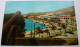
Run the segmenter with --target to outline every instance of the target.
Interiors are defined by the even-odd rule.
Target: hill
[[[34,16],[47,15],[73,15],[71,14],[75,15],[75,11],[74,6],[70,6],[72,7],[63,8],[55,11],[47,12],[43,12],[31,13],[25,14],[25,16]]]
[[[72,15],[70,13],[76,14],[75,13],[75,11],[74,6],[70,6],[72,7],[63,8],[55,11],[49,12],[47,12],[53,15]]]

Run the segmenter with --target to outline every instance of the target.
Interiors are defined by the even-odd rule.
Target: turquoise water
[[[34,30],[34,22],[30,20],[25,20],[25,27],[26,31],[31,31],[31,21],[32,23],[32,30]],[[38,27],[42,28],[40,29],[45,29],[46,27],[45,28],[44,24],[35,23],[35,29]]]

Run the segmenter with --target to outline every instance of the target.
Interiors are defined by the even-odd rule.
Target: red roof
[[[61,16],[64,17],[69,17],[67,16]]]
[[[61,24],[58,24],[59,27]]]
[[[74,15],[73,17],[75,17]]]
[[[57,19],[60,19],[60,17],[57,17]]]

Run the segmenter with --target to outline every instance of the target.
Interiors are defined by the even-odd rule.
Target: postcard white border
[[[77,20],[77,31],[78,31],[78,39],[79,39],[78,41],[80,42],[80,16],[79,15],[80,15],[80,0],[0,0],[0,15],[1,17],[0,17],[0,42],[1,42],[1,36],[2,36],[3,17],[4,17],[5,3],[6,1],[74,1],[75,11],[76,11],[75,13],[76,13],[76,20]],[[80,43],[79,43],[79,45],[72,45],[72,46],[34,46],[34,47],[80,47]],[[0,44],[1,47],[9,47],[9,46],[1,46],[1,43]],[[15,46],[15,47],[23,47],[23,46]],[[10,47],[14,47],[14,46],[10,46]],[[29,46],[29,47],[32,47],[32,46]],[[24,47],[26,47],[25,45]],[[28,46],[27,46],[28,47]]]

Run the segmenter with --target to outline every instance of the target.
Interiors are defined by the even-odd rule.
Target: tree
[[[47,33],[47,37],[49,33],[49,30],[47,29],[44,31]]]
[[[39,39],[40,37],[40,30],[41,32],[40,27],[38,27],[35,29],[39,31]]]
[[[51,30],[54,30],[55,35],[56,33],[55,32],[56,28],[58,27],[55,26],[50,27],[53,29]]]
[[[17,28],[16,31],[16,36],[19,37],[24,37],[23,31],[24,33],[25,31],[24,27],[25,25],[24,18],[21,14],[21,17],[20,15],[16,21],[15,20],[14,26],[15,24]],[[11,13],[9,14],[4,14],[4,23],[2,24],[5,24],[14,14],[15,13]]]
[[[4,14],[4,20],[3,24],[4,24],[12,17],[14,13],[10,13],[12,14]]]
[[[24,25],[25,27],[25,23],[24,18],[21,14],[21,16],[19,16],[15,23],[15,24],[17,27],[16,36],[20,37],[24,37],[24,34],[21,33],[25,32]]]
[[[75,16],[75,12],[74,10],[71,14],[71,25],[74,26],[74,18],[73,17]],[[73,26],[72,29],[73,31]]]
[[[67,24],[63,23],[62,22],[61,27],[66,31],[67,26],[65,25]]]

